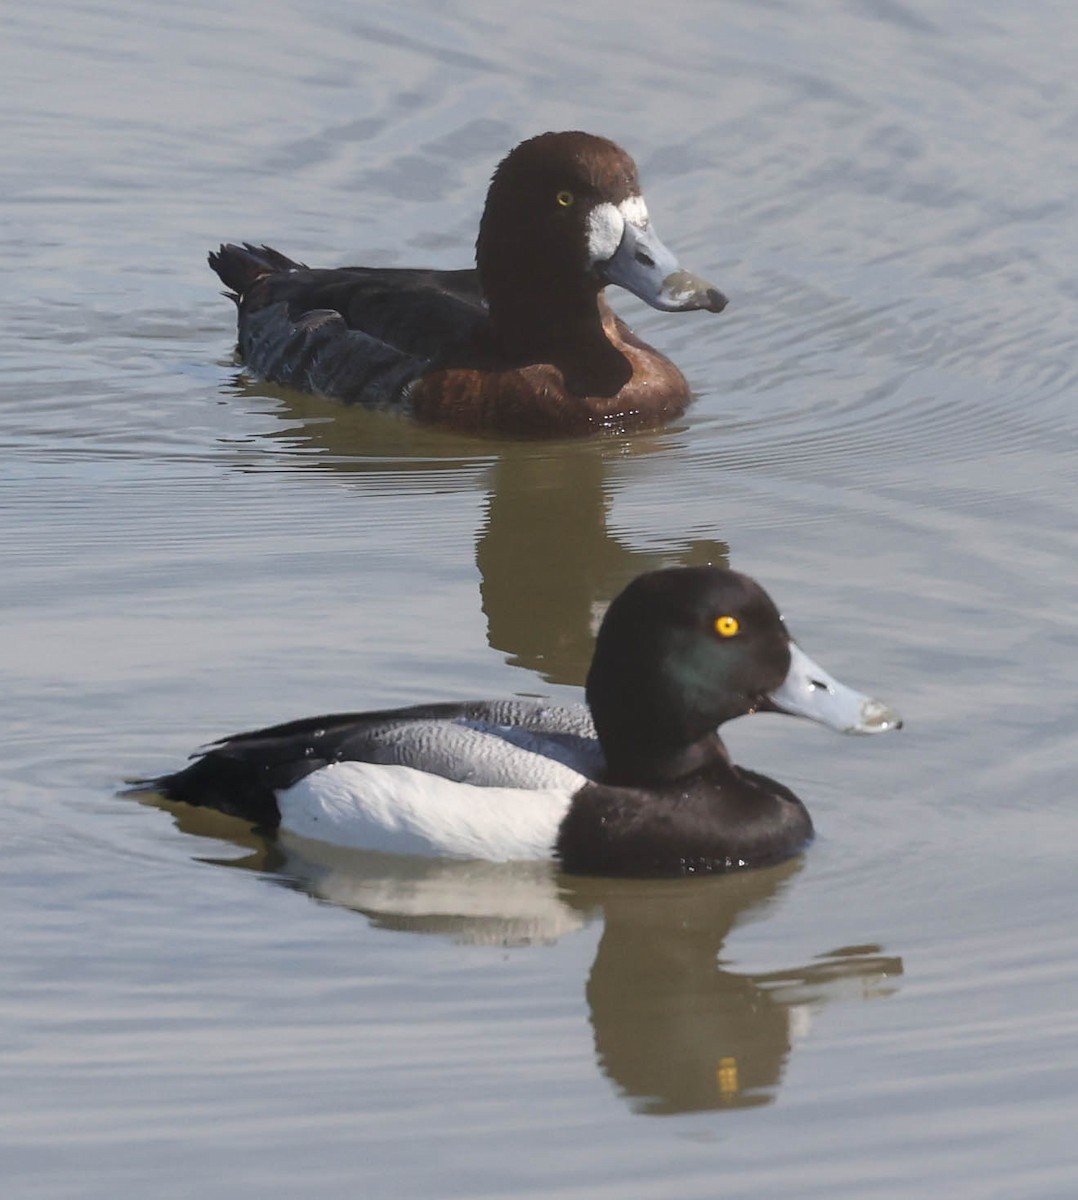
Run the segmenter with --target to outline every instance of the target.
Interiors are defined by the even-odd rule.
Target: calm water
[[[500,3],[58,3],[5,13],[0,184],[2,439],[4,797],[0,1168],[5,1198],[372,1197],[740,1198],[1073,1197],[1078,1189],[1078,983],[1076,662],[1078,297],[1078,9],[1066,2],[1017,5],[881,0],[507,6]],[[774,716],[739,722],[728,738],[739,759],[792,785],[810,805],[821,835],[807,856],[778,870],[716,880],[618,885],[561,878],[548,868],[419,862],[264,843],[225,818],[152,808],[119,794],[125,777],[171,769],[213,735],[306,713],[451,697],[578,693],[597,614],[626,579],[652,565],[725,560],[763,580],[807,649],[834,673],[898,706],[908,728],[890,739],[848,740]],[[615,137],[636,155],[663,238],[733,299],[725,315],[663,315],[618,299],[635,328],[682,364],[700,397],[680,425],[633,438],[552,447],[468,441],[247,382],[231,361],[233,315],[203,257],[222,238],[266,241],[310,262],[466,266],[492,165],[526,134],[575,126]]]

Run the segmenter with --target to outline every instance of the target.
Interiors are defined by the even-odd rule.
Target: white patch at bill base
[[[616,253],[623,237],[625,222],[622,214],[618,207],[606,201],[595,206],[587,216],[587,246],[590,265],[608,260]]]
[[[638,194],[629,197],[622,201],[618,208],[625,222],[634,226],[641,230],[647,230],[649,223],[649,213],[643,195]]]

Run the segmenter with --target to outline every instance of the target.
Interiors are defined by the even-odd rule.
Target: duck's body
[[[812,837],[812,823],[802,802],[781,784],[732,765],[716,730],[724,720],[763,708],[806,715],[846,731],[873,732],[897,726],[895,713],[833,681],[792,643],[770,599],[748,578],[719,568],[680,568],[641,576],[612,604],[601,627],[587,689],[589,706],[556,707],[524,700],[429,705],[395,710],[312,718],[224,739],[185,769],[156,781],[168,797],[242,816],[261,827],[357,848],[499,861],[555,857],[570,872],[651,877],[774,863],[800,851]]]
[[[677,366],[638,338],[611,311],[602,294],[607,283],[618,283],[659,309],[721,311],[727,301],[715,288],[684,271],[653,232],[631,158],[612,142],[579,132],[540,135],[515,148],[494,174],[481,224],[474,270],[438,271],[362,267],[312,270],[267,247],[224,245],[209,260],[238,305],[239,352],[250,369],[264,378],[351,402],[403,408],[416,418],[468,431],[537,436],[565,436],[657,425],[682,412],[691,395]]]

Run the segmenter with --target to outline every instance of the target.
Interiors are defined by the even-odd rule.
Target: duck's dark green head
[[[900,725],[897,713],[835,681],[792,642],[777,608],[765,591],[749,577],[718,566],[667,569],[640,576],[613,601],[602,623],[587,684],[587,697],[613,780],[640,783],[681,777],[724,752],[714,731],[726,721],[761,709],[805,716],[846,732],[877,732]]]

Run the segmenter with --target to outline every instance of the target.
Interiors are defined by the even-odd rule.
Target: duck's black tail
[[[259,828],[269,831],[276,829],[281,819],[274,792],[257,765],[212,748],[175,774],[133,781],[128,793],[133,795],[157,793],[171,800],[213,809],[251,822]]]
[[[230,290],[230,297],[237,301],[260,277],[277,272],[304,269],[304,265],[294,261],[268,246],[257,247],[247,242],[240,246],[233,244],[222,244],[218,251],[209,253],[208,260],[211,267]]]

